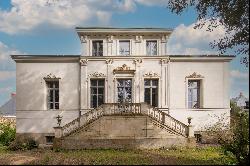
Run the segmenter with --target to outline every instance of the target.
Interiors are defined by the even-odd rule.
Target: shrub
[[[20,140],[22,139],[16,139],[9,145],[8,149],[11,150],[15,151],[16,150],[30,150],[38,147],[38,145],[36,141],[34,139],[30,138],[23,138],[25,139]]]
[[[0,124],[0,144],[5,145],[3,146],[8,146],[15,138],[16,129],[10,126],[12,125],[8,123],[6,124]]]
[[[211,137],[212,135],[222,147],[226,154],[232,153],[235,157],[240,165],[244,165],[249,164],[249,158],[248,160],[249,154],[249,115],[248,113],[243,111],[240,107],[238,107],[233,103],[231,103],[231,108],[230,127],[226,128],[224,123],[223,122],[224,117],[223,116],[218,119],[218,123],[214,124],[216,125],[211,126],[206,129]]]

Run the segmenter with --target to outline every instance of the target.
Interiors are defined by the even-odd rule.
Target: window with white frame
[[[200,83],[201,85],[200,80],[188,80],[188,107],[189,109],[196,108],[200,108]]]
[[[92,79],[90,80],[91,84],[91,88],[90,86],[91,94],[91,108],[96,108],[104,103],[104,96],[105,80],[103,79]]]
[[[92,41],[92,56],[103,56],[103,41],[99,40],[97,41]]]
[[[151,56],[156,55],[157,55],[157,41],[155,40],[151,40],[153,41],[146,41],[146,51],[147,55]]]
[[[144,82],[144,101],[153,106],[156,107],[158,106],[158,80],[156,79],[145,79]]]
[[[130,41],[119,41],[119,55],[127,56],[130,55]]]
[[[50,109],[59,109],[59,81],[57,80],[49,80],[51,81],[46,81],[47,89],[47,108]]]

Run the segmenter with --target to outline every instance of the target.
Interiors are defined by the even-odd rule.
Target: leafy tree
[[[194,7],[198,15],[197,18],[198,21],[194,28],[201,28],[205,25],[209,24],[207,30],[211,32],[216,28],[221,25],[225,27],[226,31],[225,37],[211,43],[212,48],[216,47],[223,53],[228,49],[237,48],[236,53],[248,55],[249,52],[249,0],[198,0],[200,1],[194,0],[169,0],[168,7],[173,12],[179,15],[186,9],[189,7]],[[249,57],[245,58],[242,61],[247,67],[249,62]]]

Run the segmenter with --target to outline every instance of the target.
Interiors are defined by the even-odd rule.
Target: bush
[[[27,138],[20,140],[21,139],[17,139],[12,142],[9,146],[8,149],[11,150],[15,151],[16,150],[30,150],[38,147],[38,145],[36,141],[31,138]]]
[[[15,138],[16,129],[12,127],[11,128],[11,124],[0,124],[0,144],[5,145],[3,146],[8,146]]]
[[[225,154],[229,154],[230,153],[234,155],[240,165],[245,165],[249,164],[249,158],[248,160],[249,154],[249,113],[245,112],[239,107],[236,106],[235,103],[231,103],[231,109],[230,126],[227,128],[223,122],[224,117],[223,116],[218,119],[218,123],[214,125],[207,128],[207,133],[208,131],[209,135],[216,139],[217,141],[222,147],[225,152]]]

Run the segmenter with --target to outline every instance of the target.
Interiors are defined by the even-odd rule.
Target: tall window
[[[91,108],[96,108],[102,104],[104,103],[104,81],[105,83],[104,79],[92,79],[91,82]]]
[[[130,41],[119,41],[119,55],[121,55],[125,56],[130,55]]]
[[[189,80],[188,83],[188,108],[200,108],[200,80]]]
[[[92,56],[103,56],[103,41],[93,41],[92,44]]]
[[[156,107],[158,106],[158,80],[154,79],[145,79],[144,82],[144,88],[145,86],[144,95],[144,101],[153,106]]]
[[[47,104],[48,109],[59,109],[59,81],[46,81],[47,87]]]
[[[156,40],[154,41],[146,41],[146,47],[147,55],[157,55],[157,41]]]

